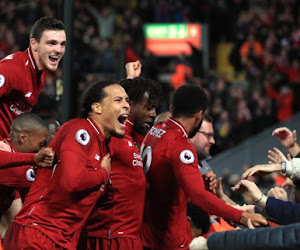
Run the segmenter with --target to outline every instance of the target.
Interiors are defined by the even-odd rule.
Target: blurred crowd
[[[198,84],[205,89],[210,99],[210,112],[214,119],[214,124],[216,143],[212,150],[212,155],[235,145],[244,139],[279,121],[284,121],[300,110],[300,69],[299,58],[300,34],[299,1],[295,0],[226,0],[210,1],[184,0],[162,0],[98,1],[94,0],[86,1],[73,0],[72,56],[74,108],[73,117],[78,116],[79,97],[85,87],[99,78],[108,78],[119,79],[124,77],[124,62],[139,59],[143,65],[142,76],[158,80],[161,73],[175,74],[176,66],[183,65],[191,70],[182,72],[183,76],[182,81],[175,83],[172,77],[167,81],[161,81],[165,98],[159,111],[167,111],[172,90],[182,84]],[[146,50],[144,44],[143,23],[169,23],[196,22],[209,24],[211,68],[207,71],[196,70],[193,58],[182,55],[169,59],[156,57]],[[21,1],[11,0],[0,0],[0,58],[18,50],[25,50],[28,46],[30,28],[38,18],[45,15],[63,19],[64,0]],[[46,78],[45,86],[35,112],[60,119],[62,90],[62,72],[60,68],[54,75],[49,73]],[[229,42],[234,45],[229,59],[235,70],[237,80],[228,80],[228,76],[213,70],[216,56],[215,46],[221,42]]]

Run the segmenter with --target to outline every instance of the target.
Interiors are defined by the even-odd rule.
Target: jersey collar
[[[169,121],[175,125],[179,127],[179,129],[183,132],[184,136],[184,137],[188,138],[188,134],[183,125],[178,121],[177,121],[173,118],[169,117],[168,120]]]
[[[125,134],[128,138],[131,138],[138,148],[139,148],[142,143],[144,136],[140,134],[136,131],[134,129],[134,123],[132,119],[128,117],[126,121]]]
[[[30,60],[31,66],[32,64],[33,69],[37,70],[37,68],[34,57],[33,58],[33,54],[31,49],[30,46],[27,50],[27,53]]]
[[[91,117],[88,117],[87,120],[93,128],[96,133],[97,133],[98,137],[100,140],[100,142],[104,142],[105,140],[105,138],[101,131],[95,122]]]
[[[35,60],[33,56],[32,50],[30,46],[27,50],[27,54],[29,59],[29,62],[28,62],[31,66],[31,70],[35,73],[37,77],[41,77],[41,76],[44,71],[42,70],[38,70]]]
[[[133,130],[134,126],[134,122],[133,121],[129,116],[126,121],[125,128],[125,133],[131,136],[133,136],[134,128]]]

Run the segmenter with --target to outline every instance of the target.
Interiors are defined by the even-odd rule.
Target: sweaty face
[[[204,120],[200,128],[194,137],[190,139],[190,140],[197,150],[200,150],[203,154],[208,155],[209,155],[210,149],[213,144],[215,144],[215,141],[213,135],[214,135],[214,131],[212,123],[209,122]]]
[[[37,153],[42,147],[46,147],[48,142],[48,138],[50,134],[49,130],[45,128],[41,128],[41,129],[28,133],[28,138],[24,146],[24,151],[26,151],[28,153]]]
[[[131,105],[130,118],[134,121],[135,125],[135,130],[141,134],[144,135],[148,132],[153,125],[155,117],[156,117],[156,108],[157,104],[152,104],[152,105],[148,103],[149,96],[148,92],[145,92],[143,97],[141,101],[139,102],[133,102]]]
[[[101,103],[102,108],[101,119],[101,123],[102,131],[105,137],[108,138],[111,136],[122,137],[125,135],[125,122],[129,114],[129,100],[127,95],[124,89],[120,85],[116,84],[114,85],[110,85],[104,88],[104,91],[108,94]]]
[[[40,41],[41,42],[36,42],[36,47],[33,48],[33,50],[36,49],[37,55],[37,57],[36,62],[39,70],[43,70],[46,69],[50,71],[56,71],[58,67],[59,63],[65,52],[66,38],[66,34],[64,30],[45,30],[42,34]]]

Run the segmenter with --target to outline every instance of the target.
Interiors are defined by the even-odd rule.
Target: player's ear
[[[191,222],[191,217],[189,216],[187,216],[188,221]]]
[[[203,110],[201,110],[195,114],[195,116],[198,121],[201,120],[202,120],[203,116]]]
[[[32,50],[36,52],[37,51],[37,47],[38,43],[36,39],[35,38],[31,38],[30,41],[30,46]]]
[[[28,139],[28,134],[25,132],[20,132],[18,135],[18,141],[19,141],[21,145],[25,144]]]
[[[169,107],[169,111],[171,115],[173,110],[173,105],[171,104]]]
[[[101,114],[102,112],[102,107],[101,103],[97,102],[94,102],[91,106],[91,107],[94,113],[95,112],[97,114]]]
[[[130,114],[135,107],[136,102],[133,101],[129,101],[130,110]]]

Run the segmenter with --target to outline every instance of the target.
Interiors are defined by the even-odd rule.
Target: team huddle
[[[189,140],[199,132],[208,104],[208,99],[203,89],[194,85],[184,85],[174,91],[170,108],[170,117],[154,125],[156,110],[162,98],[162,90],[159,84],[155,81],[141,77],[141,65],[139,61],[126,64],[127,78],[119,81],[100,81],[88,87],[83,93],[81,118],[74,119],[67,122],[57,130],[51,131],[47,122],[31,112],[44,85],[44,75],[46,71],[55,71],[64,53],[67,41],[63,22],[53,18],[43,17],[36,22],[32,29],[29,49],[7,56],[0,63],[0,135],[1,175],[0,179],[1,211],[2,220],[0,226],[4,249],[179,249],[189,249],[194,236],[187,215],[187,205],[189,201],[206,212],[245,225],[264,226],[269,223],[261,214],[242,211],[228,205],[207,188],[198,166],[197,150]]]

